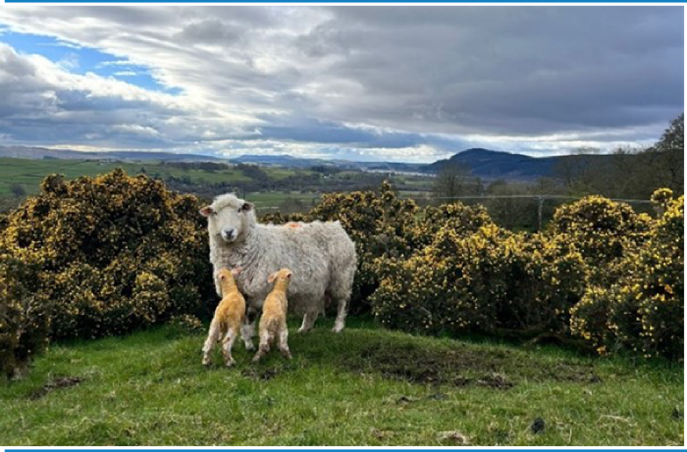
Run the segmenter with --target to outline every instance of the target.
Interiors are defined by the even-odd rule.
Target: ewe
[[[324,311],[325,297],[337,302],[338,310],[333,332],[343,330],[356,267],[356,258],[355,246],[339,222],[327,222],[299,223],[298,227],[257,224],[253,205],[231,194],[217,196],[212,204],[200,210],[201,214],[208,218],[208,227],[210,246],[210,260],[216,270],[225,267],[240,267],[244,270],[237,277],[238,287],[245,296],[248,305],[247,320],[242,329],[242,336],[248,350],[253,348],[252,338],[255,328],[255,319],[269,291],[268,276],[281,268],[290,268],[294,275],[289,291],[290,311],[304,316],[299,333],[311,329],[319,313]],[[219,294],[219,282],[215,279],[216,287]]]

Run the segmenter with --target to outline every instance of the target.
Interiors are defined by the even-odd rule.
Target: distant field
[[[3,205],[11,207],[20,201],[13,193],[13,189],[30,195],[38,192],[41,181],[48,175],[56,173],[65,175],[66,179],[73,179],[83,176],[96,176],[122,167],[130,176],[143,172],[152,177],[168,180],[172,177],[190,184],[235,184],[240,188],[242,183],[253,180],[235,167],[214,171],[198,169],[183,169],[159,162],[104,162],[89,160],[37,160],[6,158],[0,158],[0,211]],[[240,192],[256,204],[257,208],[267,212],[275,211],[283,207],[285,201],[290,200],[290,211],[309,210],[321,197],[321,193],[303,193],[298,190],[278,188],[273,190],[256,192]],[[412,176],[390,175],[388,177],[404,197],[422,197],[431,187],[432,179]],[[369,175],[358,171],[342,171],[326,179],[320,178],[323,189],[342,181],[361,187],[356,189],[368,188],[365,179]],[[268,175],[270,181],[280,182],[291,176],[307,178],[314,174],[311,170],[265,166],[260,168]],[[289,185],[295,188],[301,188],[297,183]]]
[[[53,173],[64,174],[69,180],[81,176],[93,176],[111,171],[116,168],[123,168],[128,174],[138,174],[144,167],[147,174],[164,179],[170,175],[178,178],[187,177],[193,182],[216,183],[250,181],[241,171],[233,168],[219,171],[209,171],[193,169],[185,170],[158,163],[123,163],[119,162],[109,163],[86,160],[36,160],[5,158],[0,158],[0,195],[6,195],[10,193],[10,187],[14,184],[21,184],[28,193],[34,193],[38,191],[39,184],[44,177]],[[311,171],[264,167],[263,170],[272,178],[277,180],[298,174],[309,175]]]
[[[250,193],[250,201],[254,203],[258,209],[278,210],[281,204],[288,199],[297,200],[306,206],[312,206],[314,199],[316,203],[321,198],[321,194],[308,193],[304,194],[296,191],[289,192],[277,191],[270,192],[254,193]]]

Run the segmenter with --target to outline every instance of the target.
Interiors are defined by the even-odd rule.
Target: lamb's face
[[[243,237],[250,228],[254,226],[256,221],[253,206],[252,204],[231,195],[225,195],[222,197],[218,197],[213,204],[200,210],[200,214],[208,218],[208,229],[211,236],[216,236],[220,238],[226,243],[232,243]]]

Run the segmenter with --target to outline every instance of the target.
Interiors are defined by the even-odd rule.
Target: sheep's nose
[[[223,230],[225,236],[230,237],[234,236],[235,228],[228,228]]]

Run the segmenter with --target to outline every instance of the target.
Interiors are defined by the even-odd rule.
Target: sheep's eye
[[[238,207],[238,213],[241,213],[243,209],[241,206],[239,209]]]
[[[213,216],[217,216],[217,212],[213,211],[212,214]]]

